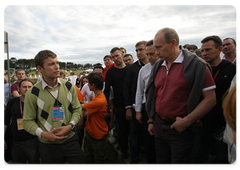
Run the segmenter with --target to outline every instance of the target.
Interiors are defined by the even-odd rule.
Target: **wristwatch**
[[[147,121],[147,124],[154,124],[154,122],[152,121]]]
[[[75,125],[71,123],[68,124],[72,126],[72,131],[74,129]]]

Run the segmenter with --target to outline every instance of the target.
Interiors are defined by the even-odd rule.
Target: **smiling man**
[[[77,97],[75,86],[71,83],[63,79],[57,78],[60,76],[58,59],[56,54],[48,50],[43,50],[36,55],[34,60],[37,68],[42,74],[43,80],[34,85],[27,93],[25,99],[25,104],[23,120],[23,126],[25,130],[34,135],[37,135],[39,140],[39,150],[42,163],[83,163],[83,153],[77,141],[75,134],[72,130],[82,115],[81,111],[81,107]]]
[[[11,146],[13,162],[15,163],[19,163],[23,164],[27,163],[27,162],[31,164],[32,163],[36,164],[39,163],[38,141],[37,137],[25,131],[22,126],[22,122],[24,106],[25,95],[28,90],[33,86],[33,82],[26,78],[19,82],[19,87],[20,97],[15,97],[10,99],[8,103],[5,111],[4,122],[4,133],[6,133],[7,128],[11,128],[11,133],[12,141]],[[7,149],[7,144],[11,144],[4,141],[4,142],[5,149]]]

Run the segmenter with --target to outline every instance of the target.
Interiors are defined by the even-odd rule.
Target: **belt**
[[[158,116],[160,119],[161,123],[169,125],[171,125],[176,121],[174,119],[164,118],[162,118],[162,117],[158,115]]]

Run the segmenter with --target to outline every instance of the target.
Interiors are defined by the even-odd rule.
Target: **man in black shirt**
[[[119,137],[118,141],[121,151],[122,157],[123,159],[127,159],[128,155],[127,156],[128,146],[129,125],[129,124],[125,117],[125,109],[122,88],[123,90],[124,77],[125,79],[127,67],[123,60],[123,55],[121,49],[117,47],[114,47],[110,52],[112,58],[115,64],[115,65],[110,68],[107,72],[106,74],[105,87],[104,93],[107,100],[109,102],[110,87],[112,86],[114,94],[114,104],[116,117],[119,127]],[[112,105],[111,108],[113,108]]]
[[[217,36],[208,36],[201,41],[202,44],[201,49],[204,60],[211,66],[212,70],[212,76],[216,85],[216,90],[215,88],[217,103],[209,113],[204,116],[201,120],[202,126],[197,128],[197,133],[195,136],[195,145],[193,155],[193,163],[207,163],[210,150],[214,151],[214,155],[217,163],[228,163],[228,154],[226,142],[225,144],[222,139],[215,137],[218,132],[221,137],[221,133],[225,128],[226,122],[223,113],[222,104],[222,100],[225,94],[229,88],[232,80],[236,73],[236,65],[227,60],[220,58],[220,54],[222,50],[222,40]]]
[[[142,129],[142,125],[136,119],[136,113],[134,108],[135,104],[135,99],[137,87],[138,74],[141,67],[148,63],[148,59],[146,54],[145,47],[147,41],[139,41],[135,46],[138,59],[136,62],[129,66],[128,70],[127,68],[127,73],[125,77],[124,87],[123,91],[124,95],[124,101],[126,112],[126,119],[130,121],[130,143],[131,159],[131,163],[138,163],[139,157],[139,153],[140,147],[139,142],[140,142],[143,130]]]
[[[11,119],[12,120],[11,129],[12,129],[11,134],[12,132],[12,152],[13,162],[16,163],[26,163],[28,160],[28,163],[39,163],[38,141],[37,137],[33,135],[32,135],[23,129],[22,122],[24,111],[23,113],[24,107],[24,101],[26,92],[33,86],[33,82],[30,82],[32,81],[28,79],[24,79],[19,82],[19,91],[21,96],[19,97],[15,97],[10,100],[9,101],[5,112],[4,129],[4,133],[5,133],[10,124]],[[7,149],[7,145],[4,140],[4,145]]]

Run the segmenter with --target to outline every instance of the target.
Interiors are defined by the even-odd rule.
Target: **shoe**
[[[128,153],[126,152],[121,152],[121,155],[122,159],[127,159],[128,157]]]

